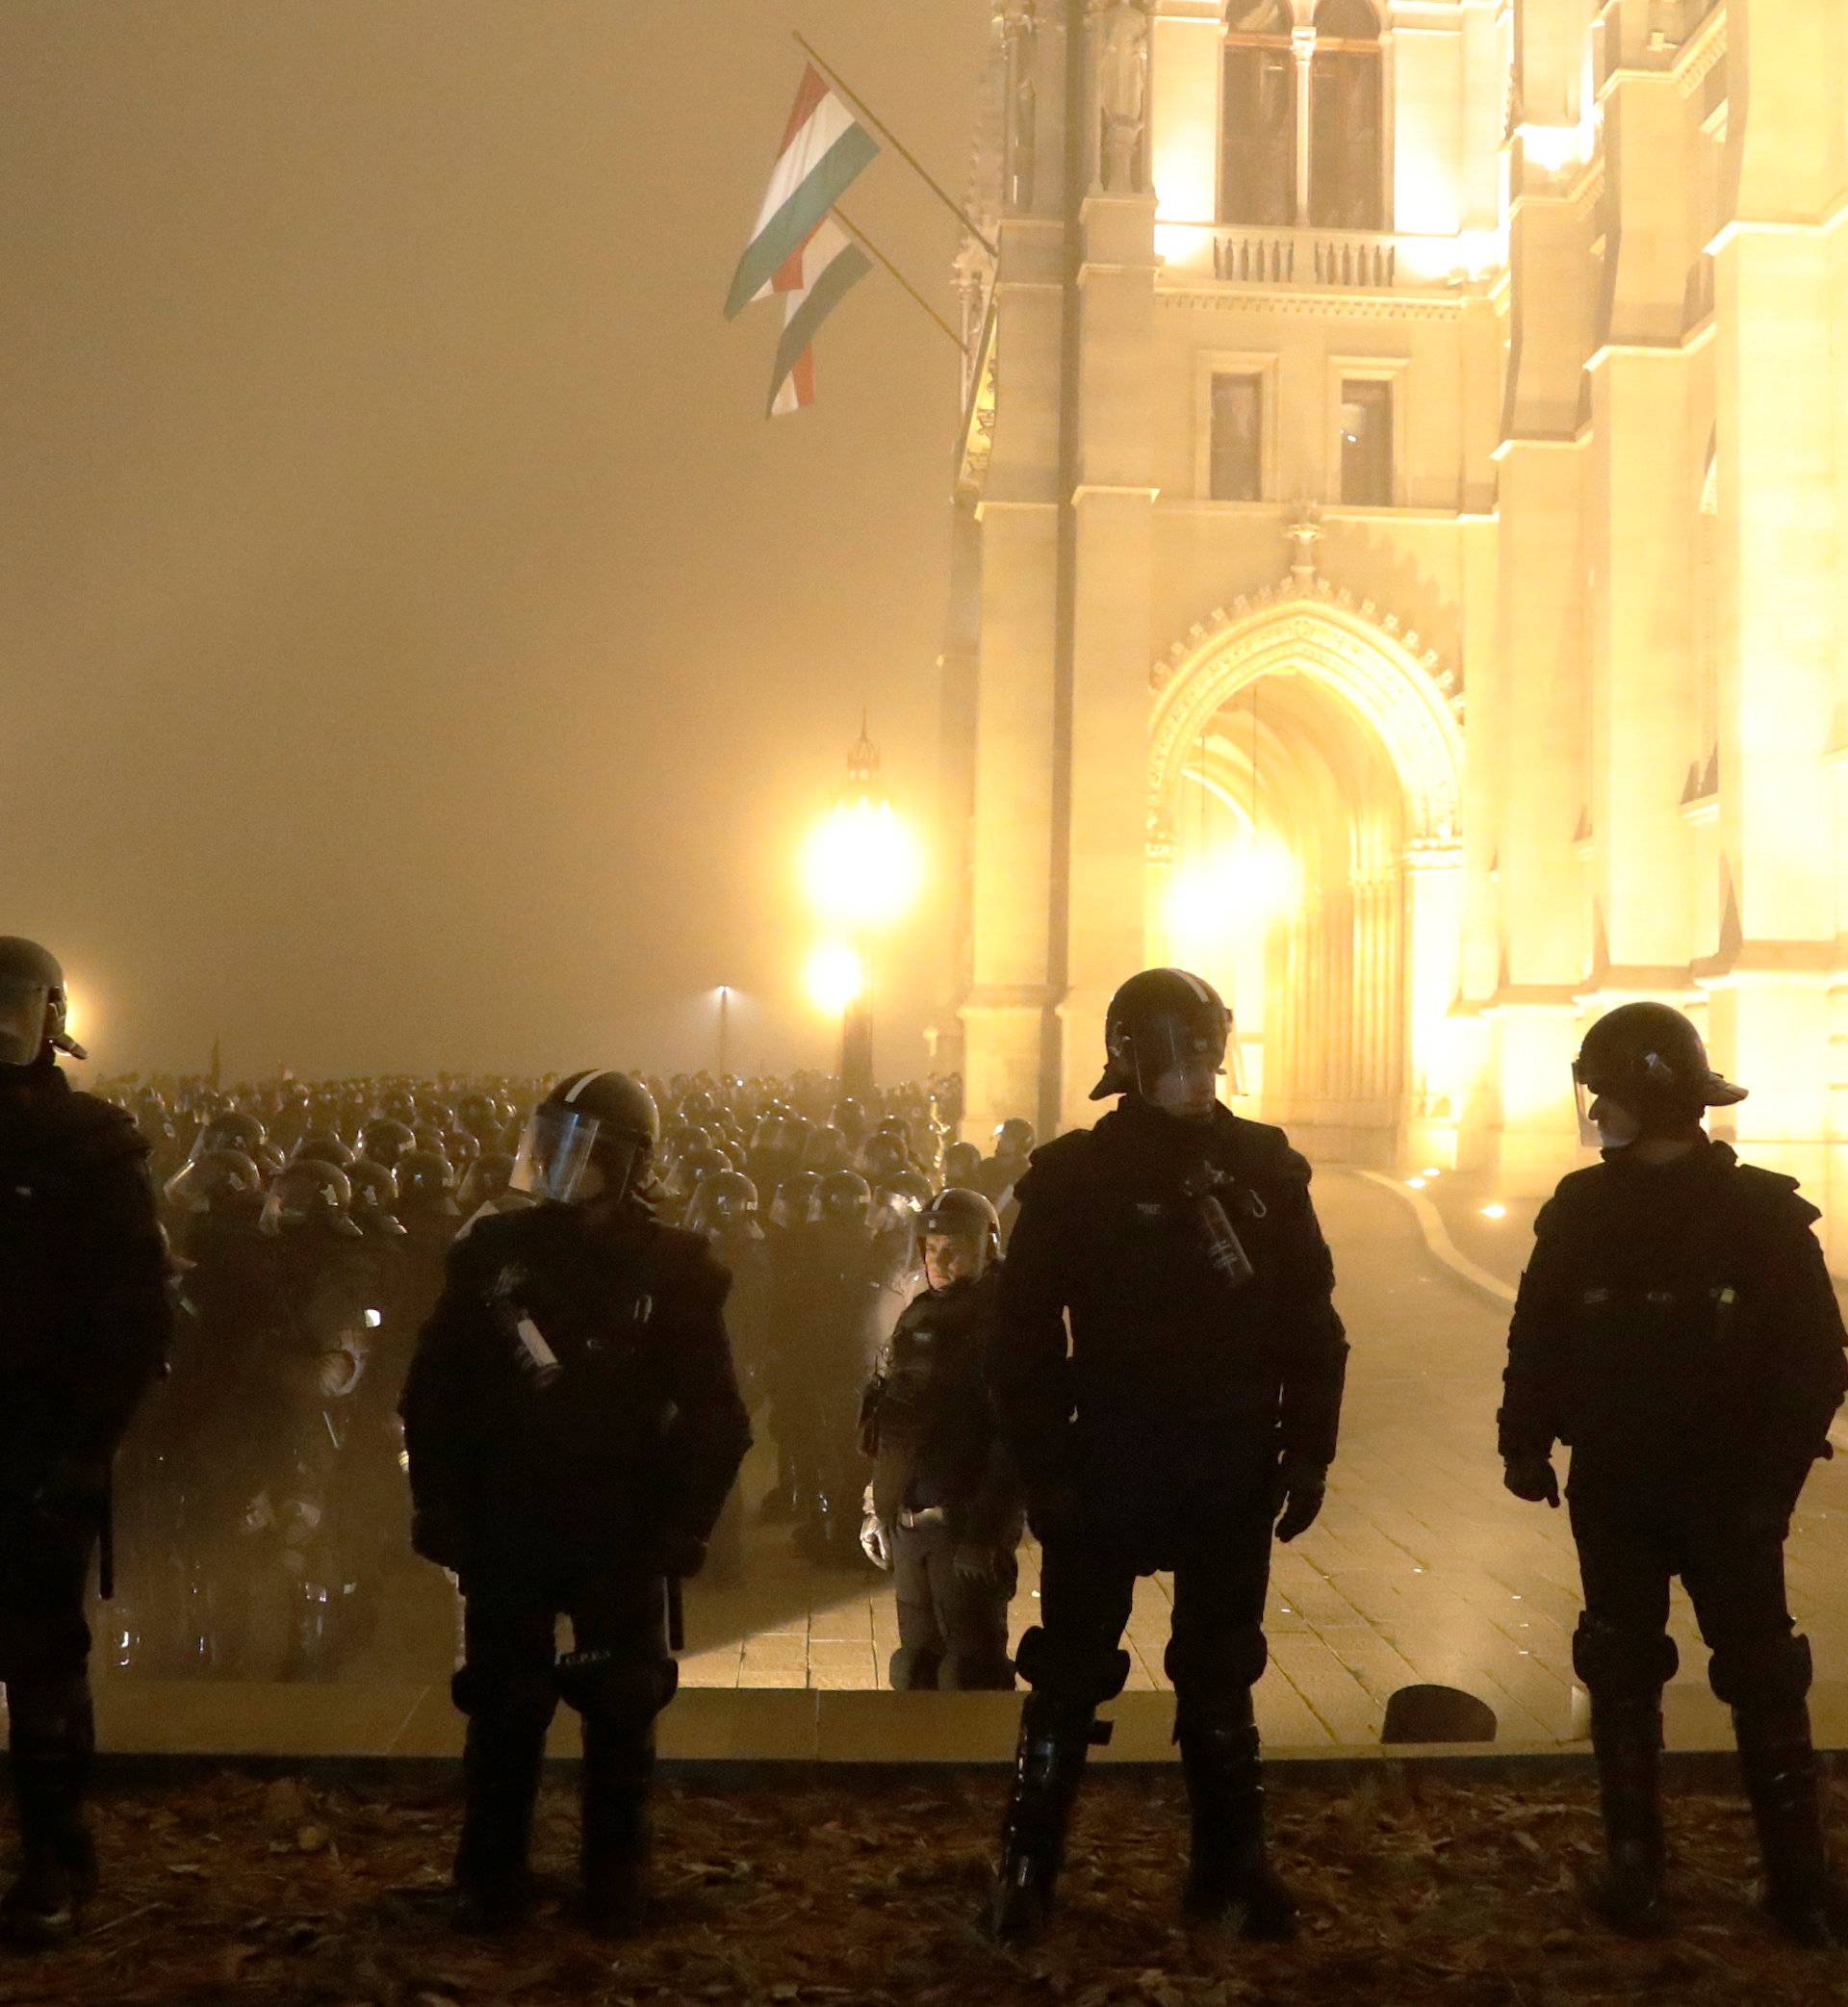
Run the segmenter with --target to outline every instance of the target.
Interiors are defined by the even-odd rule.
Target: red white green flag
[[[824,219],[807,244],[788,261],[771,284],[785,299],[784,328],[777,350],[770,394],[769,416],[788,415],[814,402],[813,339],[817,329],[852,286],[871,270],[871,260],[833,219]]]
[[[879,152],[877,143],[810,64],[807,66],[753,235],[737,266],[725,308],[728,320],[749,303],[775,291],[789,290],[776,283],[790,259],[807,244],[839,196]]]

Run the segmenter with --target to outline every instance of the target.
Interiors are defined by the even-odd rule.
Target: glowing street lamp
[[[804,854],[805,875],[811,902],[825,920],[856,933],[888,926],[903,916],[916,897],[922,879],[922,860],[915,837],[896,813],[879,779],[879,754],[863,733],[849,754],[849,786],[811,835]]]
[[[805,884],[817,913],[841,935],[814,952],[808,968],[808,991],[819,1007],[842,1018],[841,1092],[863,1098],[873,1088],[871,935],[895,925],[912,906],[922,886],[924,861],[915,836],[895,811],[880,777],[880,755],[868,736],[863,716],[861,733],[848,754],[848,785],[810,836],[802,855]]]
[[[860,999],[864,990],[864,966],[859,951],[847,943],[830,942],[817,947],[810,956],[805,972],[807,990],[814,1005],[829,1016],[843,1014]]]

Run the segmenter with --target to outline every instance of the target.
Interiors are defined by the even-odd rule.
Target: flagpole
[[[858,93],[854,91],[799,31],[792,30],[793,38],[829,79],[849,98],[975,239],[993,256],[999,258],[998,248],[967,214],[948,193]]]
[[[857,241],[878,261],[942,330],[962,352],[965,345],[949,322],[943,318],[858,224],[848,218],[837,203],[832,213]]]

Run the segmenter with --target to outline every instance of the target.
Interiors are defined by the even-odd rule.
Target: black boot
[[[0,1903],[0,1939],[18,1949],[43,1949],[69,1938],[97,1885],[97,1861],[83,1811],[83,1788],[88,1763],[77,1757],[21,1757],[15,1748],[12,1768],[21,1844],[21,1870]]]
[[[1023,1945],[1039,1936],[1049,1917],[1070,1814],[1090,1746],[1109,1740],[1110,1724],[1096,1724],[1094,1710],[1032,1692],[1023,1704],[1014,1786],[1003,1833],[1003,1859],[989,1907],[988,1923],[992,1935],[1003,1943]]]
[[[654,1759],[653,1723],[638,1733],[631,1723],[603,1720],[593,1715],[584,1719],[581,1791],[581,1856],[584,1919],[599,1935],[620,1936],[635,1929],[646,1916],[649,1841],[647,1804]]]
[[[1245,1937],[1279,1941],[1295,1934],[1297,1912],[1293,1894],[1270,1866],[1267,1850],[1259,1741],[1249,1688],[1235,1690],[1210,1715],[1192,1711],[1178,1720],[1176,1732],[1192,1812],[1192,1854],[1182,1906],[1195,1920],[1235,1923]]]
[[[1807,1705],[1801,1701],[1774,1708],[1733,1711],[1743,1778],[1759,1835],[1765,1873],[1763,1907],[1774,1921],[1795,1942],[1816,1947],[1848,1946],[1848,1896],[1830,1870],[1822,1821],[1820,1782]]]
[[[1631,1936],[1656,1936],[1668,1929],[1671,1921],[1664,1891],[1665,1848],[1660,1801],[1661,1713],[1659,1694],[1618,1701],[1592,1696],[1592,1740],[1599,1773],[1607,1859],[1604,1869],[1592,1878],[1589,1891],[1593,1907],[1607,1923]]]
[[[477,1716],[469,1721],[464,1754],[465,1815],[453,1874],[459,1927],[491,1934],[518,1924],[532,1906],[533,1887],[527,1858],[544,1746],[545,1727]]]

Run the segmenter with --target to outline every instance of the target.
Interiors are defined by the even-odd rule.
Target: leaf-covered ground
[[[739,1789],[671,1781],[659,1792],[655,1915],[648,1932],[617,1947],[593,1941],[569,1915],[576,1807],[568,1784],[547,1786],[537,1854],[552,1893],[531,1925],[490,1943],[452,1935],[441,1896],[456,1822],[451,1788],[424,1782],[372,1788],[224,1773],[170,1788],[105,1792],[97,1812],[107,1883],[81,1939],[55,1956],[0,1962],[0,2003],[96,2007],[479,2007],[626,2002],[865,2002],[870,2007],[973,2007],[991,2001],[1136,2007],[1401,2002],[1577,2007],[1602,2002],[1848,2002],[1848,1961],[1784,1946],[1753,1910],[1751,1831],[1735,1800],[1681,1792],[1672,1807],[1682,1928],[1670,1942],[1634,1945],[1587,1923],[1576,1889],[1598,1841],[1589,1779],[1522,1792],[1405,1773],[1355,1788],[1291,1782],[1275,1798],[1277,1855],[1303,1897],[1306,1930],[1293,1946],[1255,1946],[1179,1924],[1175,1902],[1185,1814],[1177,1778],[1101,1774],[1086,1786],[1056,1931],[1043,1947],[1016,1957],[995,1951],[971,1927],[986,1883],[1003,1786],[999,1776],[892,1783],[840,1770]]]

